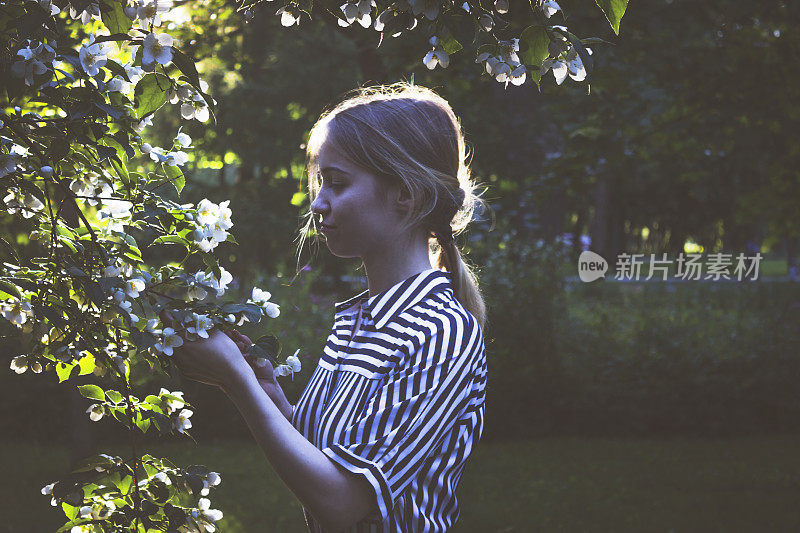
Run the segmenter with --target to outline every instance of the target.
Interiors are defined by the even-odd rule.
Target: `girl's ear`
[[[411,210],[413,198],[405,184],[401,183],[401,184],[393,187],[392,192],[392,196],[395,204],[401,212],[407,212]]]

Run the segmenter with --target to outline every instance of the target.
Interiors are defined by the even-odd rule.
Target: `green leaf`
[[[199,75],[196,69],[195,62],[189,57],[179,50],[174,47],[172,48],[173,55],[172,63],[188,78],[190,84],[199,91],[201,91],[200,84]]]
[[[276,337],[271,335],[266,335],[268,336],[263,336],[256,340],[255,343],[258,347],[262,348],[269,356],[275,358],[279,355],[281,350],[281,346],[279,341]]]
[[[601,8],[616,35],[619,35],[619,28],[620,22],[626,10],[628,0],[595,0],[597,5]]]
[[[8,294],[17,298],[21,298],[21,294],[16,286],[11,283],[6,281],[0,280],[0,288],[2,288],[4,292],[8,293]]]
[[[79,375],[85,375],[89,374],[93,372],[95,368],[95,359],[93,354],[88,353],[77,362],[80,368]]]
[[[80,394],[86,398],[101,401],[105,401],[105,395],[103,389],[96,385],[92,384],[84,385],[78,387]]]
[[[61,505],[63,511],[69,520],[74,520],[78,514],[79,508],[71,505],[65,502],[62,502]]]
[[[134,93],[135,107],[137,114],[137,118],[141,119],[146,115],[155,111],[166,103],[166,91],[171,86],[169,78],[163,74],[155,73],[149,73],[142,78],[137,84]]]
[[[151,244],[155,245],[156,244],[184,244],[187,240],[177,235],[162,235],[155,239]]]
[[[463,47],[459,41],[454,37],[452,33],[448,27],[444,26],[441,30],[439,35],[440,39],[440,45],[445,52],[449,55],[451,55],[461,50]]]
[[[521,47],[520,57],[525,65],[533,65],[540,67],[549,54],[549,49],[550,39],[544,26],[538,25],[532,25],[524,29],[520,37],[520,49]]]
[[[56,373],[59,379],[59,384],[69,379],[72,370],[77,364],[73,363],[66,364],[62,362],[58,362],[56,365]]]
[[[118,404],[122,402],[123,398],[123,397],[118,391],[114,390],[107,390],[106,395],[113,403]]]
[[[173,166],[165,164],[161,166],[163,166],[168,179],[170,180],[175,187],[179,196],[185,184],[185,178],[181,170],[177,165]]]
[[[126,16],[123,10],[123,3],[113,0],[102,0],[101,17],[102,21],[109,30],[111,34],[119,33],[126,34],[130,29],[132,25],[132,21]]]

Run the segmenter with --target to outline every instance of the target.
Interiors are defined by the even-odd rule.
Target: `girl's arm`
[[[243,372],[222,387],[246,421],[252,433],[268,460],[279,476],[313,517],[318,521],[325,531],[337,532],[350,526],[377,508],[372,487],[362,476],[349,472],[332,461],[295,429],[284,412],[278,408],[252,372]]]

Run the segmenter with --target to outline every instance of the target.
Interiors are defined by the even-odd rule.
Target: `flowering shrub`
[[[337,9],[332,5],[322,8],[337,18],[338,26],[349,27],[356,22],[364,28],[371,28],[380,33],[379,47],[386,34],[396,38],[404,32],[421,31],[426,33],[431,47],[422,59],[423,65],[432,70],[439,66],[446,69],[450,63],[450,56],[463,49],[462,43],[471,42],[475,44],[475,62],[483,65],[487,74],[502,84],[522,85],[529,76],[539,86],[543,75],[552,70],[556,82],[560,85],[568,75],[575,81],[588,83],[593,66],[592,52],[586,45],[592,43],[606,43],[600,38],[579,38],[565,26],[551,23],[559,13],[565,23],[566,15],[556,0],[535,0],[511,9],[508,0],[496,0],[489,8],[473,0],[450,2],[435,0],[358,0],[348,0]],[[276,12],[283,26],[299,25],[304,15],[311,19],[313,0],[290,0]],[[619,34],[619,25],[627,7],[627,0],[595,0],[614,32]],[[239,8],[248,20],[253,17],[253,8],[263,4],[263,0],[243,2]]]
[[[181,205],[163,196],[169,186],[180,194],[185,182],[181,168],[188,160],[192,139],[179,129],[171,146],[155,147],[142,139],[155,113],[173,111],[186,120],[209,121],[216,107],[191,58],[182,52],[180,43],[159,27],[169,19],[170,2],[153,0],[130,4],[115,0],[9,1],[0,8],[0,49],[6,61],[0,62],[3,106],[0,115],[0,194],[3,210],[23,223],[37,257],[25,263],[9,240],[0,240],[4,263],[0,275],[0,314],[18,329],[24,352],[12,358],[9,368],[17,373],[55,374],[59,382],[90,373],[116,384],[107,390],[95,384],[80,385],[79,392],[92,402],[85,411],[92,422],[112,417],[131,432],[132,457],[124,458],[102,454],[84,459],[71,473],[41,489],[68,518],[61,531],[177,530],[214,532],[222,513],[210,507],[209,491],[220,482],[220,475],[198,464],[187,468],[137,451],[137,435],[150,431],[190,436],[192,408],[180,391],[161,390],[142,399],[132,394],[131,372],[140,362],[169,373],[173,351],[187,340],[209,337],[209,330],[279,317],[280,309],[267,292],[255,287],[249,303],[219,302],[233,278],[211,253],[221,241],[236,242],[228,231],[234,226],[228,201]],[[258,338],[251,352],[276,364],[276,375],[289,375],[300,369],[296,353],[279,365],[280,344],[273,335]],[[183,260],[158,267],[145,263],[149,247],[170,246],[182,252]],[[176,321],[167,328],[159,320],[160,311],[167,310]],[[185,271],[194,262],[204,266],[192,274]]]

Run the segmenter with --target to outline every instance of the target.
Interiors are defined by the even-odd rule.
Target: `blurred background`
[[[489,370],[485,430],[461,481],[459,531],[784,531],[800,529],[800,393],[800,288],[797,262],[800,243],[800,128],[798,6],[787,2],[647,0],[630,4],[617,38],[591,4],[564,0],[571,27],[614,43],[593,46],[595,65],[591,90],[568,79],[559,87],[548,73],[541,85],[503,86],[482,73],[467,50],[453,55],[449,69],[425,69],[426,38],[413,32],[377,45],[377,33],[341,28],[322,17],[285,29],[267,8],[244,24],[230,1],[187,2],[169,15],[184,24],[173,32],[200,62],[200,73],[218,103],[217,123],[183,125],[194,141],[180,202],[231,200],[236,245],[221,243],[216,254],[235,278],[229,296],[244,300],[254,285],[273,293],[282,315],[260,328],[241,328],[245,334],[275,333],[288,353],[300,348],[303,371],[283,380],[289,401],[295,402],[313,370],[333,321],[333,304],[367,288],[359,262],[332,257],[323,244],[304,248],[298,262],[295,249],[302,216],[309,209],[304,172],[306,134],[320,113],[359,85],[409,80],[437,89],[460,117],[471,149],[473,175],[485,190],[486,207],[457,242],[478,274],[490,313],[485,335]],[[0,489],[0,512],[7,532],[54,531],[64,516],[38,491],[79,457],[96,452],[130,454],[126,435],[114,421],[90,422],[84,411],[90,402],[72,393],[76,381],[0,371],[2,429],[0,462],[4,474],[21,483]],[[303,531],[300,503],[273,473],[235,408],[222,393],[200,384],[150,373],[138,371],[141,397],[163,387],[183,390],[195,409],[191,440],[144,438],[143,449],[183,464],[201,463],[223,474],[213,504],[224,513],[220,531]],[[577,256],[589,248],[613,263],[617,254],[762,253],[758,280],[619,281],[612,275],[588,285],[577,278]],[[169,144],[182,122],[176,107],[160,113],[142,137],[155,146]],[[23,221],[6,216],[3,225],[34,255]],[[169,260],[168,251],[153,248],[143,252],[149,264]],[[0,348],[11,357],[18,349],[8,343]]]

